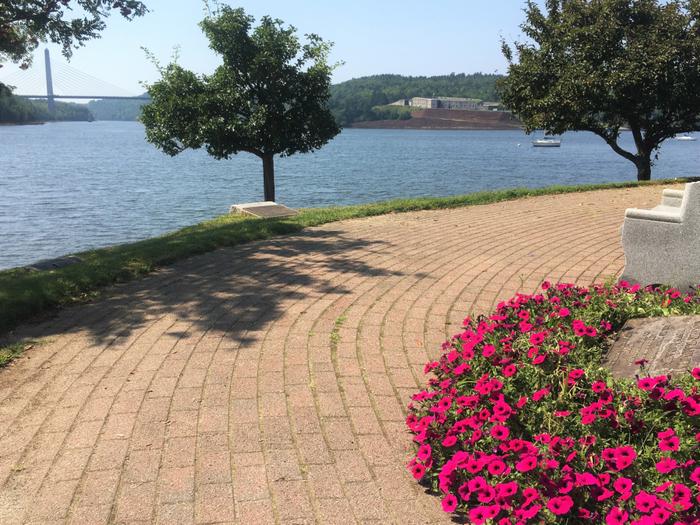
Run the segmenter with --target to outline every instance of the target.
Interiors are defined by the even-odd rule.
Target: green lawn
[[[35,271],[22,268],[0,271],[0,334],[7,333],[20,323],[65,305],[90,299],[111,284],[135,279],[161,267],[196,254],[200,254],[222,247],[229,247],[247,242],[300,231],[307,227],[319,225],[339,220],[420,210],[441,209],[484,204],[526,197],[586,191],[600,189],[633,187],[640,184],[635,182],[597,185],[555,186],[539,189],[514,189],[476,193],[457,197],[405,199],[363,205],[302,210],[296,217],[281,219],[258,219],[227,215],[151,239],[77,254],[83,261],[57,270]],[[643,184],[666,184],[680,180],[651,181]]]

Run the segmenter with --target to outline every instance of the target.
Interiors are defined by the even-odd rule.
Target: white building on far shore
[[[397,106],[407,106],[425,109],[439,109],[462,110],[493,110],[497,103],[484,103],[480,100],[476,99],[453,97],[415,97],[408,99],[401,99],[389,104]]]

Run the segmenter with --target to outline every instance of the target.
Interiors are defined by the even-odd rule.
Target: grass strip
[[[2,368],[15,358],[25,351],[33,347],[37,343],[34,341],[24,341],[5,345],[7,346],[0,346],[0,368]]]
[[[110,285],[135,279],[176,261],[224,247],[230,247],[248,242],[301,231],[305,228],[341,220],[405,212],[454,208],[538,196],[683,182],[685,179],[668,179],[641,183],[637,182],[580,185],[576,186],[552,186],[541,188],[518,188],[474,193],[462,196],[400,199],[371,204],[302,210],[297,216],[281,219],[259,219],[233,215],[225,215],[161,236],[133,243],[93,250],[76,254],[82,261],[56,270],[37,271],[23,268],[0,271],[0,334],[10,331],[20,323],[63,306],[95,297],[101,290]]]

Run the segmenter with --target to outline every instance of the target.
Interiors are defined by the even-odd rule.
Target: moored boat
[[[550,138],[544,137],[545,138],[536,139],[531,142],[534,147],[561,147],[561,139]]]
[[[675,140],[682,141],[696,141],[697,139],[693,136],[688,133],[683,133],[685,134],[675,135],[674,138]]]

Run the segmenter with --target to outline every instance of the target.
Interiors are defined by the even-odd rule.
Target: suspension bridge
[[[47,100],[48,110],[53,113],[55,107],[55,101],[60,99],[85,100],[107,99],[116,100],[148,100],[147,96],[133,94],[119,87],[76,69],[63,62],[58,63],[52,68],[51,57],[48,49],[44,50],[44,68],[38,67],[32,67],[26,70],[20,70],[4,78],[0,78],[0,82],[14,88],[13,94],[23,98],[39,100]]]

